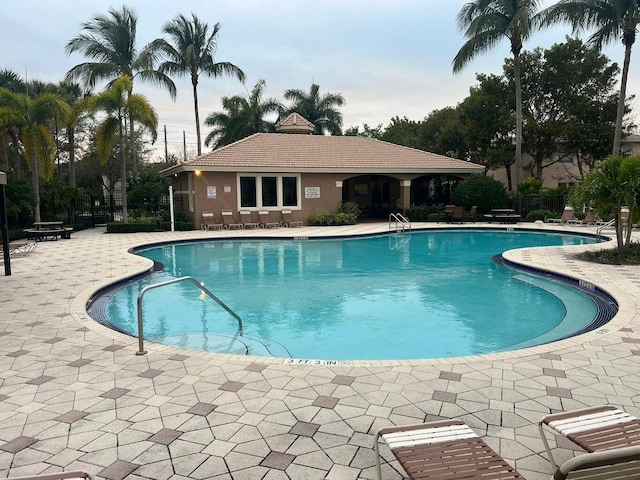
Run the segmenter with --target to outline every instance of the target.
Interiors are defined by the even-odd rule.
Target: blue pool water
[[[144,335],[147,340],[192,349],[254,355],[333,360],[438,358],[486,353],[540,344],[568,336],[592,322],[598,309],[587,295],[563,283],[509,269],[492,261],[493,256],[513,248],[594,243],[592,238],[559,234],[477,230],[452,230],[348,239],[300,240],[243,240],[184,243],[145,249],[137,253],[166,265],[164,271],[119,289],[108,300],[104,310],[110,322],[126,332],[137,335],[136,300],[142,287],[186,275],[195,277],[242,318],[245,335],[238,335],[238,322],[189,281],[147,291],[143,301]]]

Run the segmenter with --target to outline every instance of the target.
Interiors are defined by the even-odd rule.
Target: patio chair
[[[464,221],[464,208],[461,206],[454,206],[454,207],[451,214],[451,223],[463,223]]]
[[[286,209],[281,211],[282,216],[283,220],[283,225],[286,227],[299,227],[303,225],[303,221],[297,221],[293,219],[293,215],[291,210],[290,209]]]
[[[222,211],[223,228],[228,229],[243,229],[243,227],[242,223],[237,223],[234,221],[233,214],[231,211]]]
[[[34,241],[33,242],[29,241],[17,241],[9,243],[9,255],[25,255],[29,253],[34,251],[37,247],[38,243]],[[3,252],[2,244],[0,242],[0,252],[4,253]]]
[[[408,426],[383,428],[375,435],[374,446],[376,456],[377,478],[381,480],[380,457],[378,446],[380,437],[386,443],[410,479],[489,480],[525,479],[470,429],[464,422],[457,420],[446,420]],[[568,461],[556,470],[550,480],[567,480],[574,479],[605,480],[639,478],[640,472],[640,445],[578,456]]]
[[[572,206],[568,205],[564,208],[561,218],[548,218],[546,223],[569,224],[577,224],[581,222],[574,215],[574,210]]]
[[[240,220],[242,224],[243,228],[248,229],[246,228],[253,229],[257,228],[261,225],[257,222],[252,221],[251,216],[251,212],[247,210],[241,210],[240,213]]]
[[[280,227],[280,223],[271,221],[269,212],[267,211],[259,211],[260,226],[264,228],[276,228]]]
[[[213,212],[207,211],[202,211],[203,222],[201,225],[202,230],[211,230],[222,229],[223,225],[222,223],[216,223],[215,218]]]
[[[464,213],[464,217],[465,221],[475,222],[475,217],[477,210],[478,207],[474,205],[470,208],[469,212]]]
[[[548,415],[542,418],[539,423],[539,431],[551,463],[557,468],[557,464],[551,452],[550,446],[543,427],[547,428],[556,434],[562,435],[588,452],[594,452],[623,447],[636,446],[640,447],[640,420],[633,416],[611,405],[605,405]]]

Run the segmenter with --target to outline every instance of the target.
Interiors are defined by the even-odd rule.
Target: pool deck
[[[107,329],[86,317],[85,305],[97,288],[149,269],[149,261],[127,253],[132,246],[165,241],[246,236],[305,237],[377,233],[389,230],[386,222],[343,227],[304,227],[293,229],[176,232],[106,235],[103,229],[75,232],[71,239],[40,243],[34,252],[11,258],[12,276],[0,277],[0,477],[82,470],[104,479],[181,479],[350,480],[375,478],[372,440],[378,427],[446,418],[461,418],[529,480],[548,479],[552,471],[535,425],[542,415],[552,412],[610,403],[640,417],[640,266],[606,266],[575,260],[574,253],[593,246],[520,249],[504,255],[511,261],[572,276],[603,288],[617,299],[621,310],[604,329],[562,342],[509,353],[441,360],[354,362],[350,366],[288,365],[282,359],[246,357],[187,351],[146,342],[147,356],[137,356],[137,339]],[[577,452],[559,438],[554,454],[562,462]],[[541,225],[541,230],[594,232],[592,227]],[[402,479],[395,462],[383,464],[384,479]],[[464,227],[492,227],[467,223]],[[433,224],[413,224],[417,228]]]

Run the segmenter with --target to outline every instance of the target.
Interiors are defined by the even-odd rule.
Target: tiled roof
[[[485,167],[476,164],[365,137],[308,135],[273,133],[258,133],[166,170],[166,174],[186,170],[204,170],[245,171],[253,170],[270,171],[293,171],[372,172],[469,173],[481,173]]]
[[[288,132],[305,133],[309,133],[313,131],[315,126],[310,122],[306,119],[300,115],[294,112],[292,113],[283,120],[276,125],[276,131],[285,133]]]

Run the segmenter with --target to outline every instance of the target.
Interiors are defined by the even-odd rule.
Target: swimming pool
[[[243,319],[244,335],[238,336],[238,322],[190,283],[175,284],[149,291],[143,299],[145,339],[184,348],[265,356],[340,360],[441,358],[495,352],[535,345],[566,337],[590,325],[599,310],[591,297],[563,282],[510,269],[493,261],[492,257],[512,248],[593,243],[593,238],[574,235],[487,230],[447,230],[347,239],[297,240],[223,240],[165,245],[142,250],[137,253],[165,265],[163,271],[107,294],[104,298],[104,314],[115,327],[133,335],[137,333],[136,301],[139,291],[147,285],[186,275],[194,276]]]

